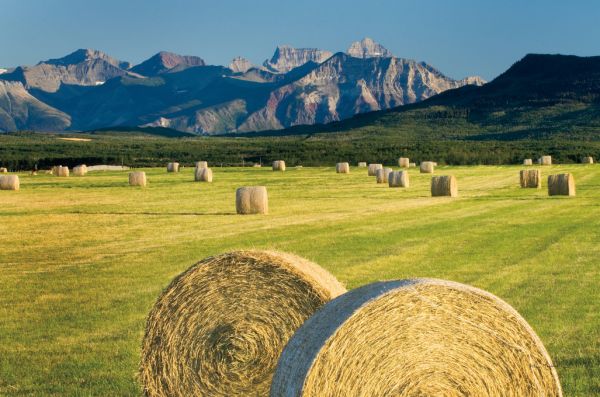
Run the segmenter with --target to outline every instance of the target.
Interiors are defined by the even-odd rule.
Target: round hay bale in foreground
[[[195,167],[198,168],[208,168],[208,164],[207,161],[198,161],[195,163]]]
[[[457,179],[452,175],[447,176],[436,176],[432,177],[431,184],[431,193],[433,197],[439,196],[443,196],[458,197]]]
[[[393,171],[389,174],[388,179],[389,187],[403,187],[408,188],[409,186],[409,176],[408,171]]]
[[[398,165],[402,168],[409,168],[410,166],[410,162],[409,158],[404,157],[400,157],[398,161]]]
[[[85,176],[87,173],[87,166],[85,165],[78,165],[73,168],[73,175],[76,176]]]
[[[210,182],[214,181],[213,180],[213,176],[212,169],[208,168],[196,168],[195,171],[195,181]]]
[[[59,177],[69,177],[70,174],[69,169],[67,166],[59,166],[56,171],[56,175]]]
[[[129,173],[129,185],[132,186],[139,186],[144,187],[148,184],[147,183],[146,173],[141,171],[135,171],[137,172],[133,172]]]
[[[520,184],[521,188],[541,188],[541,171],[533,169],[531,170],[520,170]]]
[[[524,159],[523,161],[523,165],[528,166],[534,165],[533,164],[533,163],[532,159]]]
[[[389,174],[393,171],[391,168],[385,168],[376,170],[376,180],[377,184],[388,183]]]
[[[383,168],[382,164],[375,163],[373,164],[369,164],[368,167],[368,176],[376,176],[377,169],[378,170]]]
[[[167,172],[177,173],[179,170],[180,164],[177,162],[169,162],[167,165]]]
[[[284,160],[277,160],[272,162],[272,170],[275,171],[285,171],[286,169],[286,165]]]
[[[575,196],[576,192],[575,183],[573,175],[569,173],[564,174],[550,175],[548,178],[548,195],[551,196],[558,195]]]
[[[490,293],[470,286],[448,281],[429,279],[411,279],[375,283],[351,291],[330,302],[303,324],[288,343],[278,363],[271,390],[271,397],[398,396],[536,396],[557,397],[562,396],[561,386],[552,361],[539,338],[525,320],[508,304]]]
[[[552,165],[552,157],[549,155],[543,155],[545,156],[541,156],[539,160],[541,165]]]
[[[173,280],[157,301],[148,318],[142,349],[140,377],[147,396],[267,396],[273,373],[282,350],[297,328],[326,302],[345,292],[344,288],[334,277],[314,263],[293,255],[267,251],[238,251],[204,259]]]
[[[342,173],[346,174],[350,173],[350,167],[348,162],[343,162],[341,163],[337,163],[336,166],[336,173]]]
[[[249,187],[241,187],[236,190],[236,212],[239,214],[268,214],[268,196],[266,187],[262,186],[251,186]]]
[[[8,173],[8,172],[7,168],[3,167],[0,167],[0,173],[4,174]]]
[[[428,161],[424,161],[420,163],[420,173],[432,173],[434,172],[435,164],[434,162]]]
[[[20,180],[18,176],[16,175],[3,175],[1,176],[0,177],[0,190],[9,190],[18,191],[20,188]]]
[[[358,166],[359,168],[363,168],[367,167],[367,163],[365,162],[358,162]]]
[[[593,157],[587,156],[582,158],[582,163],[585,164],[594,164],[594,160]]]

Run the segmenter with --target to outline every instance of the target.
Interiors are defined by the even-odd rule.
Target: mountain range
[[[235,57],[229,66],[207,65],[201,57],[161,52],[136,66],[98,51],[86,49],[78,50],[62,58],[45,60],[35,65],[0,69],[0,131],[32,129],[40,131],[85,130],[123,126],[167,127],[182,131],[208,135],[282,129],[299,125],[327,123],[346,119],[361,113],[388,109],[424,100],[447,90],[468,85],[480,86],[485,83],[480,77],[470,77],[460,80],[449,78],[427,63],[397,57],[381,45],[368,38],[351,44],[347,51],[335,53],[314,48],[277,47],[272,57],[258,67],[243,57]]]

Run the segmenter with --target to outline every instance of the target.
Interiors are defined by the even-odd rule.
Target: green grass
[[[353,168],[350,175],[336,175],[332,168],[289,169],[284,173],[275,173],[265,168],[215,168],[213,184],[193,183],[193,170],[185,167],[180,174],[166,174],[163,169],[147,169],[150,186],[144,190],[127,186],[127,173],[91,173],[85,177],[59,178],[21,174],[21,192],[0,192],[0,395],[73,396],[140,395],[136,375],[145,318],[158,295],[173,277],[206,256],[240,248],[268,248],[292,252],[318,262],[352,289],[376,280],[415,277],[435,277],[467,283],[490,291],[513,305],[537,331],[555,361],[566,396],[600,396],[600,166],[567,165],[543,167],[543,174],[572,171],[577,182],[577,198],[548,197],[545,190],[518,189],[518,166],[439,167],[438,174],[452,173],[458,177],[460,198],[430,198],[428,176],[411,171],[411,189],[388,189],[366,176],[366,170]],[[268,186],[271,213],[267,216],[235,216],[234,195],[237,186],[259,184]]]

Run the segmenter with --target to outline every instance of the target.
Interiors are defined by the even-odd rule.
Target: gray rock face
[[[391,52],[381,45],[369,38],[364,38],[363,40],[354,42],[351,44],[347,51],[348,55],[358,58],[363,58],[382,57],[386,58],[395,56]]]
[[[186,68],[198,66],[204,66],[205,62],[202,58],[195,56],[184,56],[164,51],[156,54],[142,63],[131,68],[132,72],[137,73],[143,76],[155,76],[167,72],[172,71],[175,69],[178,71]]]
[[[235,73],[246,73],[249,69],[253,68],[253,66],[251,62],[245,58],[241,57],[238,56],[233,59],[229,65],[229,68]]]
[[[285,46],[278,46],[274,54],[270,60],[266,60],[263,65],[267,70],[278,73],[285,73],[290,71],[309,62],[321,63],[333,55],[331,52],[314,48],[299,48],[299,49],[284,45]]]

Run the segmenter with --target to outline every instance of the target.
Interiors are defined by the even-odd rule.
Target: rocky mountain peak
[[[60,58],[46,60],[39,63],[40,64],[46,64],[58,66],[65,66],[76,65],[90,61],[98,60],[102,60],[116,67],[123,69],[127,69],[131,66],[129,62],[120,61],[112,57],[101,51],[90,49],[79,49],[64,57]]]
[[[283,45],[277,47],[271,59],[264,62],[263,66],[270,71],[278,73],[286,73],[295,68],[303,65],[309,62],[321,63],[333,55],[331,52],[314,48],[295,48],[287,45]]]
[[[168,71],[177,67],[180,69],[197,66],[204,66],[205,62],[202,58],[195,56],[179,55],[171,52],[161,51],[145,61],[131,68],[131,71],[144,76],[154,76]]]
[[[353,42],[348,49],[347,52],[350,56],[358,58],[368,58],[381,57],[387,58],[395,56],[391,52],[380,44],[376,42],[370,38],[365,38],[360,41]]]
[[[253,65],[248,59],[238,56],[233,59],[229,65],[229,69],[236,73],[244,73],[246,72],[253,67]]]

